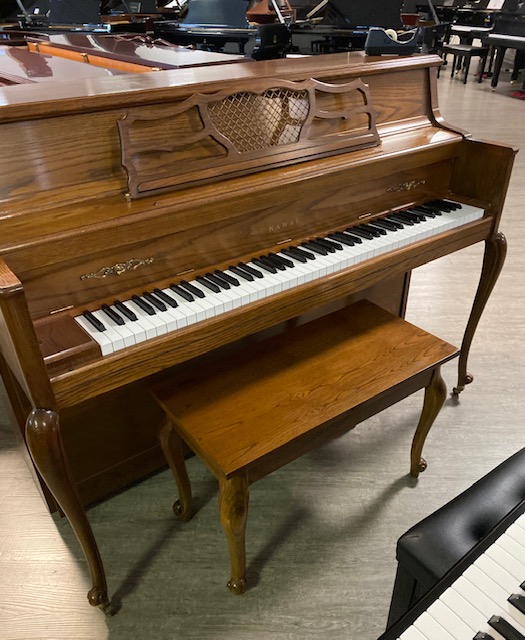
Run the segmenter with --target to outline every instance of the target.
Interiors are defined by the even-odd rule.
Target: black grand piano
[[[369,27],[402,28],[401,13],[402,0],[369,0],[365,3],[360,0],[330,0],[316,4],[302,0],[297,7],[291,3],[297,15],[304,18],[287,24],[291,38],[291,51],[304,54],[325,53],[363,49]],[[185,19],[179,22],[165,21],[154,24],[155,35],[176,44],[192,45],[218,51],[250,52],[259,31],[257,26],[249,23],[246,17],[247,0],[189,0],[188,10]]]

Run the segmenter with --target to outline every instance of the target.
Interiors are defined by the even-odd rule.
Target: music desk
[[[424,441],[445,399],[446,389],[440,374],[440,365],[459,354],[456,348],[367,301],[361,302],[313,321],[291,328],[276,336],[253,344],[242,352],[242,359],[228,357],[210,366],[206,362],[187,373],[182,372],[153,388],[153,394],[166,412],[167,420],[161,432],[161,444],[175,477],[180,498],[174,505],[175,514],[185,522],[191,518],[191,488],[184,461],[184,441],[201,458],[219,481],[219,510],[230,553],[232,575],[227,587],[240,595],[246,588],[245,543],[249,485],[302,455],[351,429],[360,422],[420,389],[425,388],[423,408],[412,443],[410,473],[415,477],[427,467],[421,455]]]

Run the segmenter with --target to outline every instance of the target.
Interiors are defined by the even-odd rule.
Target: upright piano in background
[[[504,145],[475,141],[444,122],[438,111],[436,73],[440,58],[433,56],[367,58],[359,52],[178,70],[70,82],[1,88],[0,133],[5,146],[17,152],[0,156],[0,369],[14,428],[25,451],[29,449],[51,509],[58,503],[70,521],[86,555],[92,577],[91,604],[105,606],[108,601],[104,569],[83,507],[162,467],[163,459],[156,439],[162,418],[147,388],[177,366],[192,367],[195,359],[214,359],[218,353],[234,352],[250,341],[366,297],[400,316],[404,315],[411,269],[480,241],[486,243],[481,278],[461,348],[457,393],[468,383],[467,356],[477,323],[504,261],[506,243],[498,229],[515,151]],[[158,317],[147,324],[137,345],[96,332],[84,312],[103,318],[104,310],[136,297],[154,298],[166,287],[179,299],[179,311],[191,303],[179,291],[203,275],[304,243],[343,231],[371,221],[382,225],[387,214],[443,197],[461,203],[477,215],[446,229],[427,215],[428,234],[385,246],[380,254],[350,266],[326,268],[326,273],[296,287],[286,286],[229,311],[225,301],[207,305],[169,329]]]

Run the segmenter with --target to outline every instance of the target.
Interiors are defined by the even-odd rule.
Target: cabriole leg
[[[245,535],[248,509],[248,484],[246,476],[233,476],[231,479],[220,478],[219,506],[221,522],[225,533],[230,554],[231,568],[231,577],[227,585],[234,594],[243,594],[246,589]]]
[[[88,600],[91,605],[100,607],[108,613],[113,613],[108,598],[106,580],[103,565],[93,533],[74,483],[64,451],[60,435],[59,418],[57,412],[41,409],[34,409],[30,414],[26,423],[26,435],[28,447],[36,467],[54,497],[68,519],[81,546],[89,566],[93,586],[88,593]]]
[[[467,373],[467,362],[469,352],[474,335],[483,311],[503,266],[507,249],[506,237],[499,231],[490,239],[485,242],[485,250],[481,275],[474,301],[462,342],[458,366],[458,384],[453,390],[453,395],[458,395],[473,380],[473,376]]]
[[[183,440],[174,428],[171,421],[167,418],[159,434],[159,438],[162,449],[167,460],[176,482],[179,494],[179,499],[173,504],[173,510],[177,518],[185,522],[190,520],[192,516],[192,499],[191,486],[185,465],[184,456]]]
[[[425,389],[424,404],[418,425],[412,442],[410,475],[417,478],[420,472],[423,472],[428,465],[422,455],[423,446],[429,431],[444,403],[446,396],[446,386],[440,372],[440,368],[438,366],[434,371],[429,385]]]

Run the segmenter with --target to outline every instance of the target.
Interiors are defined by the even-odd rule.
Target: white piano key
[[[511,537],[518,543],[522,546],[525,546],[525,530],[518,525],[517,527],[512,527],[508,529],[508,533],[510,537]]]
[[[525,564],[507,552],[503,546],[505,541],[502,539],[506,536],[502,536],[486,551],[486,555],[492,559],[501,567],[507,571],[520,585],[525,578]],[[506,539],[512,540],[507,535]],[[522,554],[521,559],[525,558]]]
[[[523,618],[525,618],[516,608],[506,600],[511,595],[512,591],[507,592],[476,566],[473,565],[465,571],[463,575],[483,592],[492,602],[490,606],[484,606],[483,613],[487,616],[487,620],[493,615],[499,615],[507,619],[523,634],[525,634],[525,626],[523,626]],[[472,602],[477,607],[477,602]]]
[[[124,319],[126,328],[132,333],[134,338],[135,344],[142,342],[148,339],[145,329],[141,326],[139,322],[130,320],[113,305],[110,305],[111,309],[120,315]]]
[[[425,612],[414,622],[414,626],[429,640],[456,640],[426,612]]]
[[[506,640],[488,624],[489,616],[486,612],[494,608],[494,603],[481,591],[462,575],[454,583],[441,597],[442,599],[451,592],[448,601],[449,605],[453,607],[457,613],[461,613],[463,620],[470,626],[474,627],[475,632],[489,633],[496,640]],[[460,599],[462,599],[465,604],[462,604]]]
[[[486,573],[495,582],[502,588],[507,591],[509,595],[519,588],[519,584],[523,581],[521,579],[517,579],[496,562],[486,553],[485,553],[474,562],[474,566],[476,566]],[[525,628],[525,615],[523,615],[523,625]]]
[[[405,632],[403,632],[400,636],[398,640],[427,640],[425,636],[416,628],[414,626],[410,626]]]
[[[463,620],[441,600],[436,600],[427,610],[428,614],[439,624],[456,640],[468,640],[472,638],[475,633]]]
[[[98,311],[93,311],[92,314],[93,316],[103,323],[106,328],[105,334],[107,338],[111,341],[113,347],[113,351],[115,351],[123,349],[125,345],[124,339],[109,323],[105,321],[105,317],[103,317],[102,312]]]
[[[148,339],[151,339],[161,334],[158,333],[157,324],[150,319],[154,316],[151,316],[141,309],[136,303],[131,300],[123,301],[129,309],[137,316],[138,321],[145,331]]]
[[[119,325],[112,319],[102,311],[98,310],[93,312],[93,315],[102,322],[107,327],[116,333],[122,341],[122,347],[117,346],[118,343],[115,343],[114,348],[115,351],[126,347],[133,346],[136,342],[133,333],[124,325]]]
[[[525,547],[521,545],[514,539],[505,533],[498,541],[498,545],[521,564],[525,564]],[[522,574],[525,580],[525,573]]]

